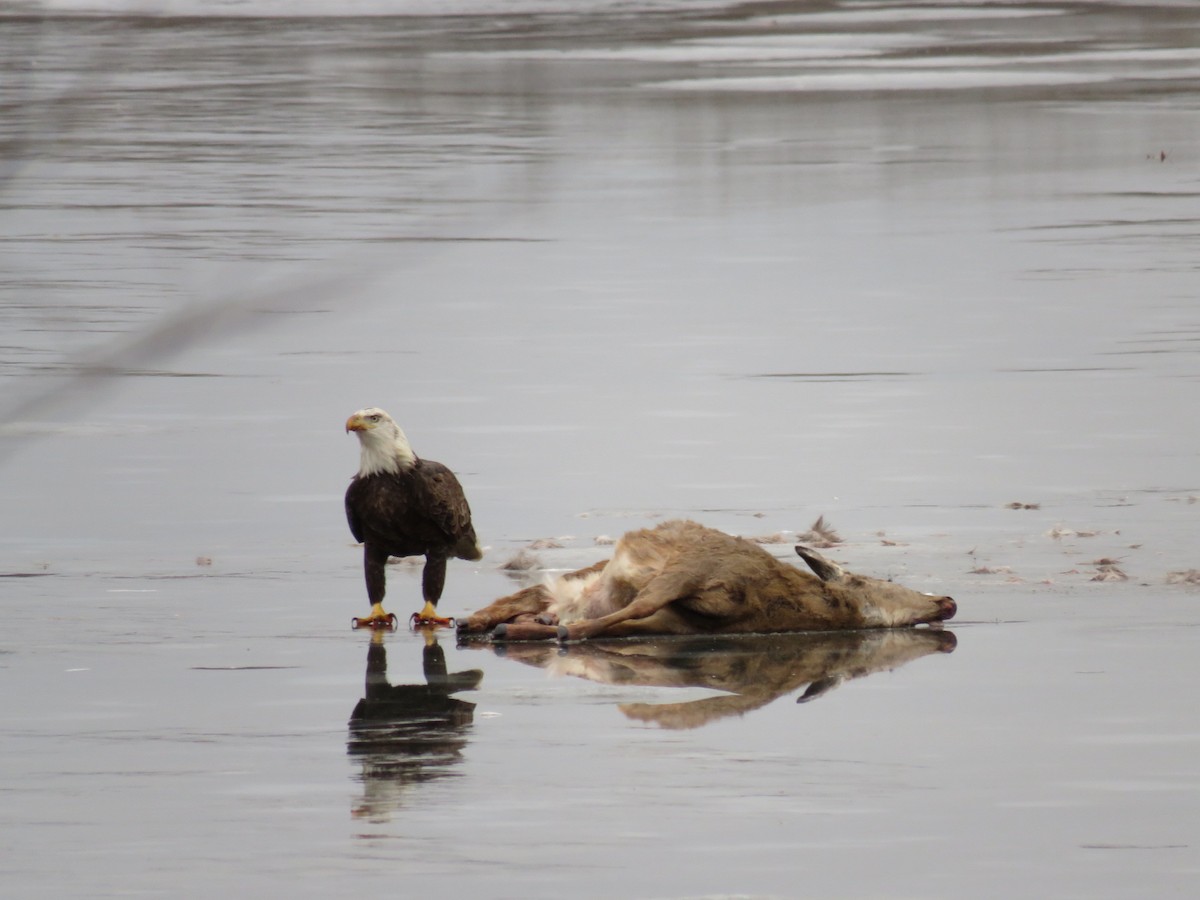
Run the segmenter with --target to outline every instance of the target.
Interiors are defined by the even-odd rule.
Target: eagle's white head
[[[403,431],[386,411],[373,407],[358,410],[346,422],[346,432],[356,432],[361,446],[359,477],[364,477],[383,472],[396,473],[415,464],[416,457]]]

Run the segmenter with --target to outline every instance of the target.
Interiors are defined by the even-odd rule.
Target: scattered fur
[[[523,549],[518,552],[506,562],[499,567],[503,570],[513,572],[522,572],[541,567],[541,563],[537,556],[526,549]]]
[[[414,568],[423,566],[424,562],[424,558],[419,556],[406,556],[402,557],[389,557],[385,564],[389,566],[401,566]]]
[[[791,533],[782,531],[769,535],[762,535],[749,538],[754,542],[762,545],[776,544],[785,544],[794,542],[796,539],[794,535],[789,536]]]
[[[843,540],[829,523],[825,521],[822,514],[813,524],[807,532],[797,535],[795,539],[799,542],[809,544],[819,548],[826,549],[843,542]]]
[[[1100,565],[1097,573],[1089,580],[1101,582],[1119,581],[1125,581],[1129,580],[1129,576],[1125,573],[1116,565]]]
[[[1074,530],[1065,528],[1061,525],[1057,525],[1045,534],[1055,540],[1065,537],[1076,537],[1087,538],[1094,537],[1103,533],[1097,530]],[[1115,531],[1114,534],[1119,534],[1119,531]]]

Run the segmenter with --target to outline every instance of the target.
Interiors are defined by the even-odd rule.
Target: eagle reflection
[[[401,805],[409,785],[452,775],[466,743],[476,704],[453,697],[456,692],[477,688],[484,674],[478,669],[449,674],[444,653],[433,633],[426,633],[423,654],[424,684],[392,685],[387,681],[387,655],[383,632],[373,632],[368,648],[364,697],[356,705],[349,720],[348,753],[360,761],[362,768],[363,798],[352,815],[375,821],[385,821],[390,813]]]
[[[671,729],[691,729],[731,715],[742,715],[803,687],[796,702],[805,703],[822,696],[845,681],[897,668],[930,653],[951,653],[958,644],[953,632],[931,629],[876,629],[859,631],[719,637],[670,638],[653,641],[582,642],[560,646],[541,642],[497,644],[471,643],[476,647],[491,647],[497,654],[562,675],[571,675],[606,684],[669,687],[702,687],[722,692],[715,696],[675,703],[626,703],[618,706],[627,717]]]

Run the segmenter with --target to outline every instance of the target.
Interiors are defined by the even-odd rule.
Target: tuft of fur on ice
[[[539,558],[534,554],[525,549],[522,549],[506,562],[499,567],[503,570],[513,572],[521,572],[539,568],[541,564]]]
[[[826,549],[842,542],[842,539],[830,524],[826,522],[822,514],[813,524],[807,532],[796,536],[796,541],[814,546],[819,548]]]

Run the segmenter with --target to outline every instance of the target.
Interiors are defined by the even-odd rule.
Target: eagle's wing
[[[421,469],[420,476],[417,480],[421,494],[421,508],[428,519],[452,541],[456,541],[473,532],[470,509],[461,485],[453,473],[441,463],[421,459],[417,463]]]
[[[349,528],[356,542],[360,543],[364,542],[364,533],[357,509],[356,496],[358,484],[358,480],[356,477],[347,490],[345,497],[345,509]]]

